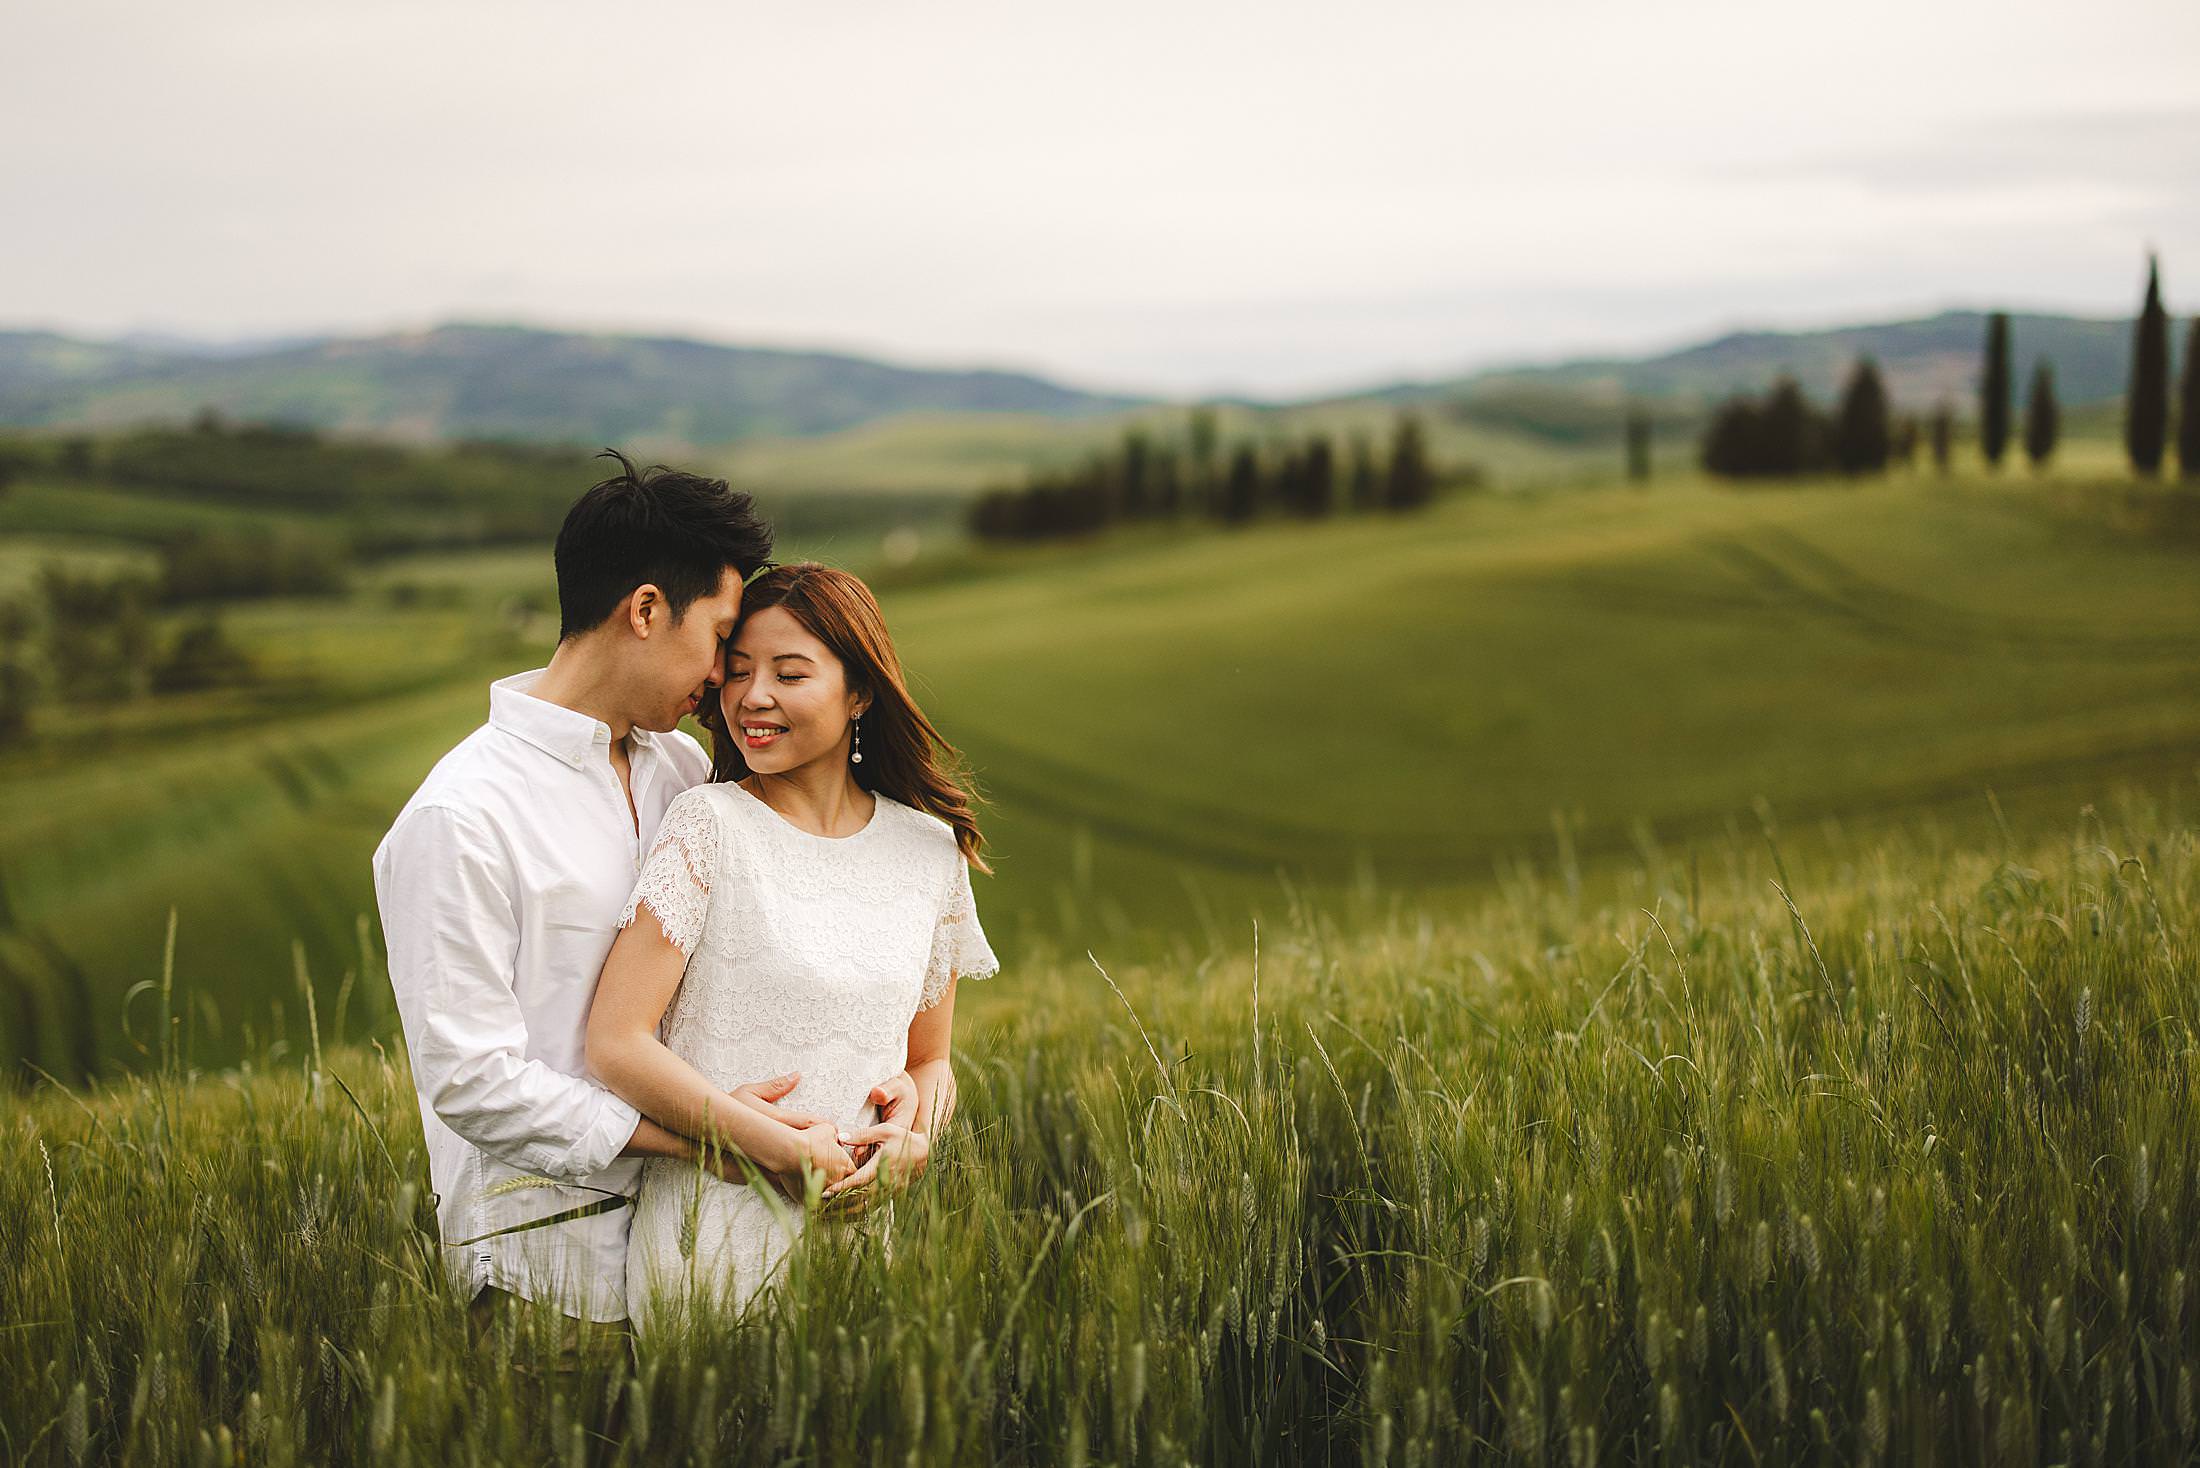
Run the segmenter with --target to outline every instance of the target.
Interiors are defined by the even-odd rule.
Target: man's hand
[[[925,1134],[895,1123],[883,1122],[846,1133],[851,1145],[868,1151],[867,1160],[843,1177],[827,1184],[822,1197],[837,1212],[860,1212],[879,1196],[896,1193],[913,1183],[926,1170],[929,1154],[929,1139]]]

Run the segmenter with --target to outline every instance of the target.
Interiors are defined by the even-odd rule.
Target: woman
[[[605,1084],[660,1123],[734,1148],[802,1193],[804,1178],[823,1178],[822,1196],[848,1207],[918,1176],[954,1104],[949,1059],[955,982],[998,969],[977,918],[968,875],[982,844],[955,753],[911,699],[876,601],[858,577],[819,564],[772,568],[747,586],[718,700],[697,712],[714,739],[713,779],[680,795],[667,812],[599,981],[588,1027],[588,1062]],[[694,1286],[737,1309],[775,1276],[805,1216],[766,1186],[729,1182],[694,1163],[646,1162],[628,1245],[629,1312],[645,1330],[658,1302]],[[875,1081],[906,1069],[916,1100],[898,1118],[870,1118]],[[779,1108],[733,1098],[735,1086],[794,1075]]]

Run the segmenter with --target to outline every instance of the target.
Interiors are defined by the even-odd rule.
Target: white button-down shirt
[[[444,757],[409,801],[376,851],[373,867],[391,977],[418,1092],[447,1268],[468,1299],[489,1283],[598,1321],[625,1317],[625,1247],[631,1209],[620,1205],[581,1219],[483,1238],[500,1230],[637,1190],[640,1159],[620,1157],[640,1114],[585,1074],[585,1026],[597,980],[648,845],[672,798],[708,776],[709,759],[686,734],[634,731],[629,742],[633,812],[610,757],[610,731],[602,721],[529,695],[540,669],[492,684],[489,721]],[[557,1186],[498,1186],[529,1177],[556,1180]]]

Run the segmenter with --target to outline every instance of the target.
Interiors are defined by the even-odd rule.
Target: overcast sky
[[[2123,314],[2136,306],[2147,245],[2159,248],[2172,309],[2200,308],[2200,5],[2190,0],[1899,0],[1804,6],[1763,0],[1249,3],[636,3],[79,3],[9,6],[0,104],[0,323],[105,335],[148,329],[217,336],[376,331],[459,318],[674,332],[743,343],[832,347],[922,364],[1025,366],[1091,386],[1296,393],[1511,360],[1676,345],[1737,324],[1812,325],[1985,304]]]

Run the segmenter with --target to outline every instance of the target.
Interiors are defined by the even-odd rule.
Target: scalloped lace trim
[[[621,929],[632,923],[640,906],[647,905],[667,937],[684,955],[691,957],[704,932],[720,845],[717,815],[703,795],[693,794],[679,797],[668,812],[619,921]]]

